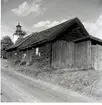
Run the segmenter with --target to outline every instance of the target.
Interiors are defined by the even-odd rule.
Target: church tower
[[[16,25],[16,30],[14,34],[13,35],[13,40],[15,44],[19,39],[23,38],[24,34],[22,30],[22,27],[19,22],[17,26]]]

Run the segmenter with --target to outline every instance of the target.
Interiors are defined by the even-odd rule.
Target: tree
[[[6,58],[6,49],[11,46],[13,45],[13,43],[10,37],[8,36],[6,36],[2,38],[1,43],[1,56],[2,58]]]

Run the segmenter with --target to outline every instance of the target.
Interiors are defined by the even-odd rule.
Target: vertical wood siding
[[[98,56],[97,65],[97,69],[102,71],[102,46],[101,45],[97,45],[97,50],[98,54],[97,52]]]
[[[34,50],[32,49],[30,49],[26,51],[26,62],[29,62],[27,63],[32,62],[32,58],[34,53]]]
[[[61,40],[59,40],[57,41],[52,44],[52,66],[55,68],[72,68],[73,66],[74,58],[73,54],[74,56],[74,43]]]
[[[97,69],[97,45],[91,45],[91,58],[92,68]]]
[[[97,70],[102,70],[102,46],[97,44],[98,45],[92,45],[91,53],[92,55],[92,67]]]
[[[84,42],[83,42],[75,44],[75,57],[74,64],[75,68],[79,68],[84,69],[91,68],[91,42],[90,41],[86,41]]]

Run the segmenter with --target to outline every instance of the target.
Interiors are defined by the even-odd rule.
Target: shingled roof
[[[53,40],[55,38],[61,33],[66,30],[70,27],[75,23],[76,23],[80,26],[82,31],[83,31],[83,35],[86,36],[90,35],[88,33],[79,19],[77,17],[73,19],[71,19],[65,22],[53,27],[40,32],[34,33],[30,35],[26,38],[24,38],[24,40],[18,44],[16,44],[10,47],[8,50],[11,50],[17,48],[21,49],[25,49],[33,46],[47,42]]]
[[[18,47],[26,41],[31,37],[33,37],[31,36],[35,34],[33,33],[29,35],[24,38],[23,38],[18,42],[13,45],[6,50],[7,51],[18,48]]]

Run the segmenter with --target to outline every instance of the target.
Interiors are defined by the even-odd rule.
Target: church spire
[[[20,23],[18,23],[18,25],[16,27],[16,32],[22,32]]]

